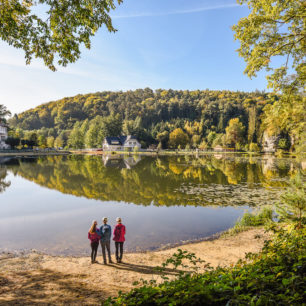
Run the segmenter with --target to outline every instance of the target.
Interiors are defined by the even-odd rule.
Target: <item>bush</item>
[[[254,152],[260,152],[260,149],[257,143],[250,143],[249,150],[249,151]]]
[[[243,226],[260,226],[265,225],[273,220],[273,210],[270,208],[263,208],[257,213],[248,213],[250,212],[245,213],[242,217],[237,223]]]
[[[125,294],[121,293],[115,298],[109,298],[104,305],[227,305],[301,305],[305,299],[305,292],[306,286],[304,280],[304,275],[306,268],[306,256],[305,229],[299,230],[287,229],[289,230],[279,230],[272,241],[267,241],[262,251],[258,254],[247,254],[246,259],[237,263],[234,267],[228,268],[217,267],[213,269],[206,265],[207,272],[200,274],[186,274],[180,275],[178,279],[173,281],[166,281],[158,285],[153,282],[153,284],[148,283]]]
[[[306,284],[304,279],[306,268],[306,258],[305,195],[304,184],[299,173],[294,179],[288,189],[282,196],[282,204],[280,217],[286,219],[288,224],[279,224],[275,222],[271,222],[273,218],[272,208],[264,208],[256,214],[246,213],[236,224],[240,226],[255,226],[270,223],[270,230],[274,232],[272,240],[265,241],[263,249],[257,254],[248,253],[244,260],[239,260],[235,266],[226,268],[218,267],[214,269],[205,263],[204,268],[206,272],[198,274],[198,270],[188,271],[176,270],[180,266],[186,268],[184,261],[189,260],[193,265],[202,264],[202,260],[195,258],[194,254],[185,252],[180,250],[165,262],[161,270],[170,263],[175,267],[171,271],[178,271],[176,280],[170,281],[164,276],[164,283],[158,284],[154,281],[150,282],[144,282],[143,286],[136,288],[125,294],[120,291],[118,297],[108,299],[104,305],[213,305],[304,305],[306,288]]]
[[[250,227],[252,227],[268,225],[273,221],[273,212],[272,208],[268,207],[265,207],[261,209],[261,210],[253,212],[247,212],[235,223],[234,227],[231,228],[222,235],[225,236],[233,235],[246,230]]]
[[[204,150],[208,148],[208,146],[206,142],[205,141],[204,139],[200,144],[199,147],[199,149]]]
[[[235,150],[238,151],[243,151],[244,146],[240,143],[238,141],[235,145]]]
[[[289,139],[284,138],[280,138],[282,139],[279,139],[278,144],[278,148],[284,150],[288,150],[290,148],[290,144],[288,140]]]
[[[7,139],[6,137],[5,143],[8,145],[13,149],[20,144],[20,140],[19,138],[9,137]]]

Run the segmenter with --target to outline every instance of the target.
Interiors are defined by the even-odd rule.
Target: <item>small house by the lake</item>
[[[0,149],[8,149],[9,147],[10,146],[6,144],[5,141],[7,139],[8,135],[7,130],[7,126],[3,123],[0,122]]]
[[[128,135],[130,136],[109,137],[105,137],[105,138],[102,144],[102,147],[104,151],[132,151],[136,148],[140,149],[141,145],[135,136]]]

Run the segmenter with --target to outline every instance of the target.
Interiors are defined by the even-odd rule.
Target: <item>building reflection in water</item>
[[[130,156],[132,155],[126,156],[124,156],[116,154],[111,154],[107,155],[103,155],[102,158],[103,162],[105,167],[112,167],[116,168],[123,169],[125,168],[130,169],[136,165],[141,159],[142,158],[138,155],[136,155]]]

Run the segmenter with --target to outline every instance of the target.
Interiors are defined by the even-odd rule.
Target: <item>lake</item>
[[[80,155],[16,158],[0,157],[0,251],[17,251],[34,249],[51,254],[68,255],[82,255],[90,253],[87,233],[92,221],[97,220],[100,226],[102,217],[107,216],[112,227],[115,225],[115,218],[120,216],[127,228],[125,248],[130,251],[154,250],[158,248],[188,241],[199,240],[225,230],[233,226],[237,219],[247,210],[274,203],[283,189],[287,186],[289,179],[301,165],[300,161],[290,158],[276,158],[272,156],[247,156],[232,154],[217,154],[202,156],[180,156],[148,157],[134,155],[86,156]]]

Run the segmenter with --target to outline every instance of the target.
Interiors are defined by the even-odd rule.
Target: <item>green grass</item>
[[[264,207],[257,211],[251,212],[247,212],[235,223],[234,227],[231,228],[227,231],[222,234],[223,238],[225,236],[231,236],[254,227],[256,227],[268,225],[272,222],[273,222],[273,211],[271,207]]]

